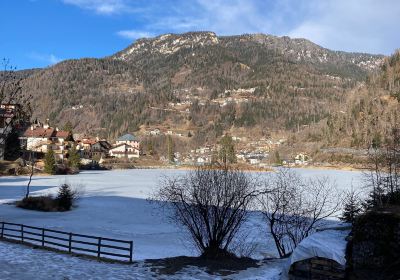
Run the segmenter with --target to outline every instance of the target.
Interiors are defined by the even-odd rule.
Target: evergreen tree
[[[79,169],[80,167],[80,156],[77,150],[75,145],[74,145],[69,149],[68,154],[69,154],[68,161],[68,165],[70,168],[74,168]]]
[[[225,165],[228,163],[236,163],[237,161],[235,152],[234,143],[231,136],[227,135],[226,135],[221,138],[220,143],[219,157],[220,159],[223,163]]]
[[[279,151],[276,150],[274,156],[274,162],[275,164],[282,165],[282,161],[280,156]]]
[[[21,153],[21,149],[18,132],[17,132],[15,128],[13,128],[11,132],[7,137],[5,141],[5,147],[4,158],[7,160],[14,160],[20,157]]]
[[[55,174],[56,172],[56,164],[55,155],[53,150],[49,149],[47,153],[46,152],[45,161],[44,171],[49,174]]]
[[[147,143],[147,149],[148,155],[152,155],[150,156],[154,155],[154,148],[152,140],[149,140]]]
[[[360,200],[356,193],[352,190],[347,195],[344,202],[344,207],[342,215],[340,218],[343,222],[353,223],[357,217],[357,216],[361,214],[362,210],[362,205]]]
[[[71,122],[69,121],[67,121],[64,126],[63,129],[65,131],[72,133],[73,127]]]
[[[167,139],[167,156],[170,163],[173,163],[175,159],[174,152],[174,144],[171,136],[168,136]]]
[[[74,192],[68,184],[62,184],[59,188],[57,197],[58,205],[61,211],[69,211],[73,205],[73,203],[76,198],[76,192]]]

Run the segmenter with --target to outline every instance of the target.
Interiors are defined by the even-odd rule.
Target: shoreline
[[[280,168],[278,167],[298,169],[321,170],[326,170],[349,171],[353,172],[356,171],[361,172],[366,170],[365,168],[361,168],[352,166],[328,165],[299,165],[295,166],[271,166],[267,168],[245,167],[238,168],[242,171],[249,172],[274,172],[274,168]],[[137,166],[134,168],[126,168],[104,169],[85,169],[76,174],[57,174],[53,175],[40,172],[41,173],[36,173],[31,177],[42,176],[47,176],[51,177],[54,176],[77,175],[84,171],[109,171],[132,170],[154,170],[158,169],[165,170],[195,170],[200,166],[190,166],[186,165],[182,166],[166,165],[156,165],[152,166]],[[0,175],[0,177],[29,177],[29,174],[22,174],[20,175]]]

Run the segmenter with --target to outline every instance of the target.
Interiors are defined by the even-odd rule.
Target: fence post
[[[45,243],[45,230],[46,229],[42,228],[42,247],[44,247]]]
[[[72,249],[72,233],[69,233],[69,253],[71,253]]]
[[[97,257],[100,258],[101,252],[101,242],[102,238],[100,236],[98,239],[98,248]]]
[[[131,241],[129,242],[130,246],[130,252],[129,259],[131,263],[133,259],[133,241]]]
[[[24,225],[23,224],[19,225],[21,226],[21,239],[23,243],[24,241]]]
[[[4,222],[2,222],[1,236],[2,239],[4,235]]]

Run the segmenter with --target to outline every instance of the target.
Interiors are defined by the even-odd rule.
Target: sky
[[[23,69],[50,66],[63,60],[87,57],[105,57],[125,48],[139,38],[156,36],[167,33],[182,33],[192,31],[212,31],[219,35],[234,35],[246,33],[261,33],[298,38],[306,38],[328,49],[389,55],[400,47],[400,0],[173,0],[0,0],[0,58],[5,58],[18,69]]]

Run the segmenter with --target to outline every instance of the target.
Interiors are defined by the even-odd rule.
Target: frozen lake
[[[178,170],[118,170],[114,171],[86,171],[77,175],[63,176],[33,176],[31,191],[32,195],[41,194],[56,193],[59,185],[65,182],[82,189],[82,197],[78,203],[78,207],[69,212],[63,213],[49,213],[24,210],[5,203],[23,198],[28,178],[24,177],[0,177],[0,220],[74,232],[134,241],[134,259],[160,258],[184,255],[196,255],[197,253],[179,228],[168,223],[163,213],[159,211],[155,204],[147,200],[154,192],[163,176],[172,176],[181,175],[188,171]],[[311,169],[293,169],[305,177],[328,176],[341,189],[360,188],[362,179],[361,172]],[[276,251],[266,230],[266,225],[256,212],[245,226],[252,228],[251,235],[247,237],[249,242],[256,243],[258,256],[276,256]]]

